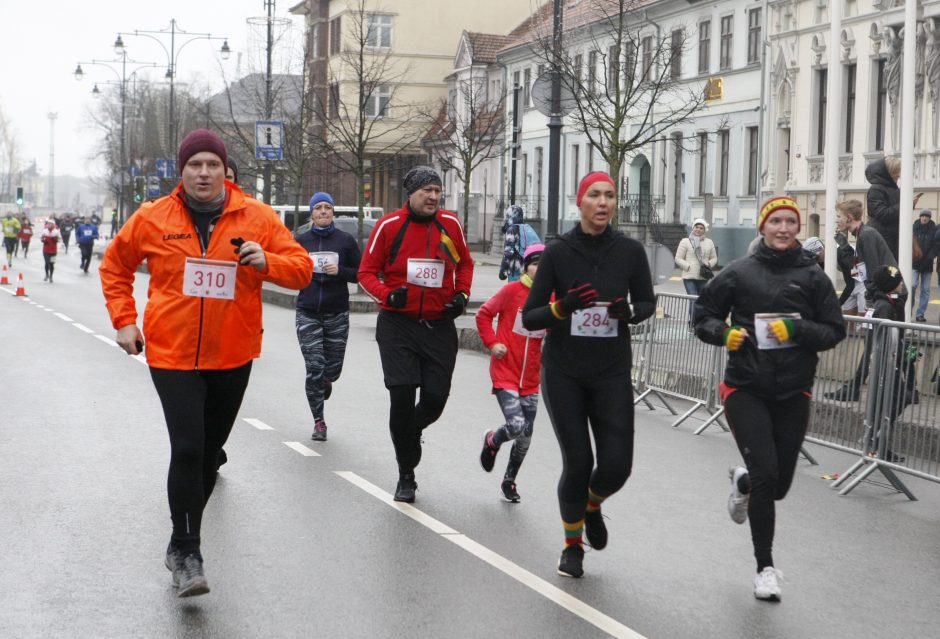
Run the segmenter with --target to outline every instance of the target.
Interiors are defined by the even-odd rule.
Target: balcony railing
[[[618,223],[647,224],[654,224],[659,222],[658,210],[665,204],[665,197],[648,195],[633,194],[621,198],[618,203]]]

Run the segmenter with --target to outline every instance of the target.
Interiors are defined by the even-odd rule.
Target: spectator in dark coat
[[[865,176],[870,185],[867,195],[868,224],[882,235],[895,259],[898,260],[900,190],[897,185],[901,170],[901,163],[898,157],[890,157],[877,160],[866,167]],[[917,208],[919,196],[913,200],[913,206]]]
[[[918,220],[913,223],[913,236],[920,246],[922,256],[920,260],[913,262],[911,301],[917,304],[915,314],[916,321],[924,323],[926,310],[930,297],[930,289],[936,251],[934,247],[934,240],[936,232],[936,224],[931,220],[932,214],[931,209],[922,209]],[[918,297],[918,288],[920,288],[920,296]]]

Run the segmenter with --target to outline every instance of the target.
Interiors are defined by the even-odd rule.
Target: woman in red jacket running
[[[494,392],[506,421],[498,429],[485,431],[480,463],[486,472],[492,471],[497,454],[502,444],[510,440],[514,442],[501,486],[505,500],[515,503],[521,500],[514,481],[530,445],[539,397],[541,346],[546,330],[529,331],[522,326],[521,311],[536,273],[538,263],[545,246],[539,242],[526,248],[523,259],[524,273],[520,279],[505,286],[482,306],[476,316],[478,331],[484,344],[492,354],[490,369]],[[493,318],[497,319],[497,330],[493,331]]]

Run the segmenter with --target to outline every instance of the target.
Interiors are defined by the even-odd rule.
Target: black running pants
[[[171,454],[167,483],[168,497],[173,525],[172,542],[184,553],[199,550],[202,513],[215,485],[219,453],[230,434],[250,376],[251,361],[241,367],[222,370],[173,370],[150,368],[151,375],[162,404],[170,440]]]
[[[561,449],[563,469],[558,486],[558,498],[563,521],[573,523],[584,518],[589,488],[599,496],[608,497],[624,486],[632,470],[634,438],[634,413],[632,383],[629,374],[599,376],[590,380],[571,377],[560,371],[543,367],[541,373],[541,385],[544,402]],[[596,464],[591,442],[592,433],[596,447]]]
[[[724,400],[725,414],[748,471],[750,480],[750,492],[748,515],[758,572],[773,564],[772,551],[775,528],[775,501],[785,497],[792,483],[798,458],[808,424],[810,397],[803,393],[781,400],[771,400],[759,397],[745,390],[737,389]]]

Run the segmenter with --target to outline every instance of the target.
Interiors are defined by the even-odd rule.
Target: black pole
[[[511,154],[510,187],[509,194],[510,204],[515,204],[516,183],[517,175],[518,137],[520,125],[519,106],[520,85],[516,83],[513,88],[513,112]]]
[[[118,210],[118,224],[123,226],[125,211],[125,174],[128,170],[126,158],[126,81],[126,69],[127,55],[126,50],[122,50],[121,96],[121,124],[120,139],[120,180]]]
[[[551,113],[548,124],[549,132],[549,156],[548,213],[546,239],[551,239],[558,235],[560,171],[560,141],[562,124],[561,111],[561,79],[559,65],[562,53],[561,49],[562,41],[562,0],[554,0],[553,42],[552,51],[552,66]]]

